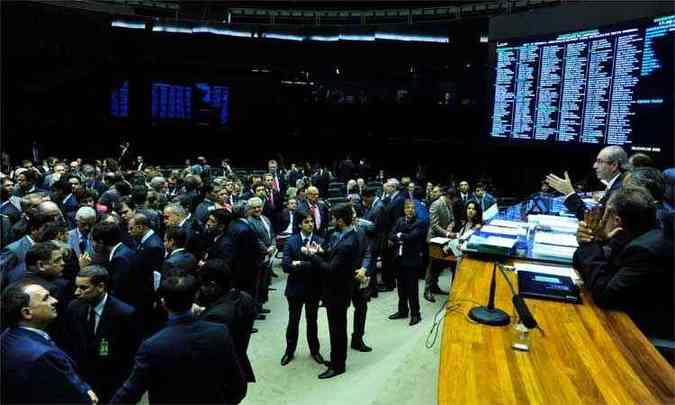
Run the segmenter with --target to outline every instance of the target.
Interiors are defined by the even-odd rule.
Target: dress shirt
[[[112,260],[116,251],[122,244],[122,242],[120,242],[114,246],[111,251],[109,257],[109,261],[113,261]]]
[[[100,301],[94,308],[95,319],[94,334],[96,333],[102,314],[105,304],[107,300],[108,294],[106,293]]]
[[[183,248],[177,248],[179,249],[175,249],[170,252],[167,253],[165,257],[167,258],[175,254],[176,253],[183,251],[185,251],[185,249]]]
[[[178,225],[179,227],[183,227],[184,223],[190,219],[192,214],[191,213],[187,215]]]
[[[315,204],[311,205],[310,203],[310,211],[312,214],[314,218],[315,226],[316,229],[320,229],[321,225],[321,220],[322,220],[319,207],[318,208],[318,204]]]
[[[294,214],[293,211],[289,211],[289,223],[288,227],[284,230],[284,233],[290,234],[293,233],[294,218]]]

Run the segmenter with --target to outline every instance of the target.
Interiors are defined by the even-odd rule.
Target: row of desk
[[[513,326],[493,327],[475,323],[467,317],[468,310],[477,305],[485,305],[491,280],[494,260],[468,256],[458,260],[444,322],[438,382],[438,404],[524,404],[528,403],[577,404],[675,404],[675,372],[625,313],[601,309],[594,304],[590,294],[581,289],[582,305],[551,301],[527,299],[527,304],[543,331],[535,330],[530,332],[531,347],[528,352],[514,351],[511,346],[516,336]],[[503,277],[497,276],[495,306],[512,315],[511,291]],[[431,244],[430,255],[433,260],[455,261],[454,257],[444,255],[440,246]],[[509,272],[513,285],[517,284],[515,274]]]

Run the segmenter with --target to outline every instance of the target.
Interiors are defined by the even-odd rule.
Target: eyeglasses
[[[598,158],[595,161],[596,163],[600,163],[609,164],[613,163],[613,161],[605,160]]]

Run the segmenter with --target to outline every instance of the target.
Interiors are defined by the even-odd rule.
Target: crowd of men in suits
[[[284,294],[288,302],[288,321],[282,367],[293,360],[297,346],[300,315],[305,307],[307,340],[313,360],[328,367],[318,378],[331,378],[346,372],[348,337],[347,310],[354,307],[350,349],[368,353],[373,349],[365,343],[368,301],[397,288],[399,306],[389,319],[408,319],[411,327],[421,322],[417,277],[425,276],[424,299],[435,301],[434,295],[448,294],[438,286],[439,265],[429,262],[427,243],[436,236],[454,238],[466,220],[467,204],[479,205],[482,212],[497,202],[483,182],[472,190],[467,180],[449,188],[408,178],[385,178],[381,171],[375,178],[380,184],[368,183],[370,169],[363,159],[356,165],[349,158],[337,165],[338,178],[347,185],[342,198],[330,204],[324,198],[333,175],[325,168],[293,164],[286,171],[271,159],[263,173],[242,177],[224,159],[217,171],[201,157],[187,167],[164,172],[139,159],[109,159],[95,163],[48,161],[38,167],[29,161],[2,177],[0,213],[3,249],[0,253],[3,321],[1,334],[3,402],[122,403],[137,402],[147,390],[151,403],[200,402],[239,403],[255,378],[247,353],[251,336],[270,311],[266,306],[276,257],[281,256],[281,267],[288,277]],[[607,201],[623,220],[622,247],[669,220],[666,214],[652,226],[633,228],[622,205],[610,198],[619,183],[626,184],[624,159],[610,152],[598,156],[598,178],[608,180]],[[672,188],[668,194],[651,169],[634,169],[627,180],[647,189],[650,202],[672,210]],[[320,351],[316,321],[320,305],[326,308],[330,339],[330,359],[326,362]],[[581,225],[588,243],[618,245],[613,235],[595,234]],[[613,274],[623,270],[607,266],[589,284],[607,288]],[[570,181],[551,175],[546,181],[555,189],[567,195]],[[582,217],[585,209],[572,188],[565,203]],[[634,243],[641,246],[670,236],[672,258],[672,233],[660,231]]]

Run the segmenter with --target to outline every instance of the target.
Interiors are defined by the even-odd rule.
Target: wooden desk
[[[523,404],[527,403],[548,404],[636,404],[675,403],[675,371],[660,355],[643,335],[628,316],[621,312],[603,310],[594,305],[589,294],[582,291],[583,304],[578,305],[541,300],[527,299],[528,306],[545,333],[535,330],[531,332],[530,352],[516,352],[511,347],[514,335],[511,326],[491,327],[472,323],[465,314],[476,304],[462,300],[472,300],[484,305],[487,299],[493,263],[466,257],[461,262],[452,286],[450,306],[455,302],[460,305],[459,309],[447,313],[444,324],[439,372],[438,404]],[[496,306],[510,314],[514,312],[509,288],[502,276],[497,274]],[[509,274],[516,286],[515,274]]]
[[[447,255],[442,251],[443,245],[433,243],[429,243],[429,255],[432,260],[443,261],[447,262],[452,263],[456,262],[457,258],[451,254]]]

